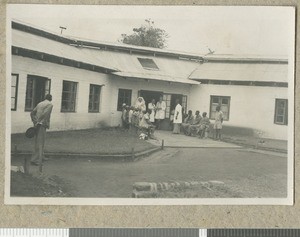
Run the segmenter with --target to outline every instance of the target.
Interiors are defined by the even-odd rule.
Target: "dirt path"
[[[138,182],[199,181],[203,181],[216,180],[225,182],[229,194],[234,196],[236,194],[241,197],[285,197],[287,189],[287,159],[285,155],[265,152],[255,152],[244,149],[212,149],[208,148],[178,149],[168,148],[161,152],[152,155],[136,162],[112,162],[83,158],[72,158],[52,159],[45,163],[44,172],[50,175],[55,175],[61,177],[66,183],[70,183],[73,187],[72,192],[75,197],[131,197],[133,183]],[[17,163],[20,161],[14,160],[13,163]],[[38,171],[35,166],[33,171]],[[207,197],[204,192],[203,197]]]

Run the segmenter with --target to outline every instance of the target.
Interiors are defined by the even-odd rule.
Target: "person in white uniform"
[[[165,116],[166,104],[164,100],[163,102],[163,98],[162,95],[156,105],[156,112],[155,116],[157,128],[158,130],[160,129],[162,120],[166,119],[165,118]]]
[[[156,110],[155,99],[151,99],[153,100],[148,104],[148,109],[151,111],[150,116],[150,122],[153,123],[155,122],[155,114]]]
[[[174,114],[174,119],[173,124],[174,122],[173,134],[180,134],[180,128],[182,121],[182,106],[180,104],[178,98],[176,101],[175,113]]]
[[[138,97],[135,104],[135,108],[139,110],[141,112],[146,111],[146,104],[143,98],[144,97]]]

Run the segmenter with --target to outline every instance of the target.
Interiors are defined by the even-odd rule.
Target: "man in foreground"
[[[34,165],[42,165],[43,158],[44,154],[44,148],[46,132],[46,129],[49,129],[50,125],[50,118],[53,107],[52,102],[51,104],[52,98],[51,94],[47,94],[44,101],[40,102],[33,110],[30,115],[35,128],[36,128],[35,141],[35,147],[34,152],[31,159],[31,164]]]

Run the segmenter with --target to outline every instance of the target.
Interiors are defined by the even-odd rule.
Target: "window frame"
[[[34,108],[34,106],[35,102],[34,104],[35,92],[35,81],[36,79],[30,77],[30,75],[27,75],[26,89],[25,94],[25,111],[32,111]],[[29,80],[32,80],[33,85],[32,88],[31,106],[32,107],[28,107],[27,104],[28,96],[27,92],[28,94],[28,84]]]
[[[216,97],[220,99],[218,100],[221,101],[223,100],[221,99],[228,99],[228,115],[226,119],[224,117],[223,120],[225,121],[229,121],[230,117],[230,108],[231,96],[224,96],[214,95],[210,95],[210,103],[209,118],[211,120],[215,120],[214,116],[213,118],[212,115],[212,107],[213,103],[212,102],[213,98],[217,98]],[[220,101],[219,103],[219,105],[222,106],[222,104],[220,104]],[[224,112],[223,113],[224,115]]]
[[[171,100],[172,94],[168,93],[163,93],[163,100],[166,104],[165,117],[166,118],[170,118],[171,112]]]
[[[120,92],[122,91],[131,93],[130,94],[130,95],[126,97],[129,98],[129,103],[127,104],[131,104],[132,102],[132,89],[127,89],[119,88],[118,91],[117,106],[117,111],[122,111],[122,104],[126,102],[124,100],[125,96],[124,95],[123,99],[121,103],[119,103],[120,97]]]
[[[45,84],[45,86],[44,90],[45,94],[43,97],[43,100],[46,94],[50,94],[51,90],[51,79],[49,79],[49,78],[36,75],[28,74],[27,77],[25,93],[25,112],[29,112],[33,110],[38,103],[36,103],[36,81],[40,79],[44,80]],[[32,93],[32,97],[30,98],[28,98],[28,84],[29,80],[32,80],[33,82]],[[30,99],[31,99],[31,106],[29,107],[27,107],[27,100]],[[48,82],[48,91],[46,87],[46,86]]]
[[[19,80],[19,74],[13,73],[12,72],[11,76],[16,76],[16,82],[15,86],[12,86],[12,83],[11,86],[11,87],[15,87],[15,93],[14,98],[11,94],[11,100],[13,97],[15,101],[14,105],[14,108],[11,108],[11,111],[16,111],[17,109],[18,92]]]
[[[188,102],[187,97],[188,99],[187,95],[182,95],[182,104],[181,102],[184,113],[185,113],[189,112],[187,110],[187,104]]]
[[[61,112],[64,113],[75,113],[76,111],[77,96],[78,90],[78,82],[75,81],[63,80],[62,94],[61,99]],[[70,93],[75,94],[74,103],[74,108],[72,109],[63,109],[63,101],[64,103],[63,96],[65,91],[63,89],[65,81],[67,83],[68,83],[72,84],[72,88],[73,90],[73,86],[76,85],[76,87],[74,91],[75,91],[74,93],[72,92]],[[69,101],[68,103],[70,103]]]
[[[275,102],[274,119],[274,124],[281,125],[288,125],[288,99],[275,98]],[[283,122],[279,122],[277,121],[278,113],[277,115],[278,111],[278,103],[282,101],[284,101],[284,115],[279,115],[282,116],[283,116]]]
[[[155,62],[152,58],[138,58],[140,57],[137,58],[140,64],[144,69],[149,70],[153,70],[158,71],[160,70],[156,63]],[[149,64],[153,64],[154,67],[148,67],[142,64],[145,63],[146,63],[145,60],[148,60],[152,62]],[[144,63],[143,61],[144,60]]]
[[[90,113],[99,113],[100,111],[100,102],[101,90],[102,86],[100,85],[94,84],[90,84],[89,90],[89,94],[88,111]],[[96,101],[95,103],[95,95],[94,90],[95,92],[94,88],[99,88],[98,101]],[[90,104],[92,104],[92,107],[94,106],[93,105],[97,102],[98,105],[96,109],[95,108],[92,108],[90,110]],[[93,88],[93,93],[91,94],[91,88]],[[91,97],[92,95],[92,100],[91,102]]]

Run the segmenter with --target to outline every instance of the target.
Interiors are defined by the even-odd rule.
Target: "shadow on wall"
[[[96,128],[106,128],[111,127],[111,125],[104,121],[99,121],[96,126],[98,127]]]
[[[230,135],[247,136],[256,137],[258,136],[257,131],[251,128],[243,127],[229,126],[223,125],[222,132],[224,134]]]

